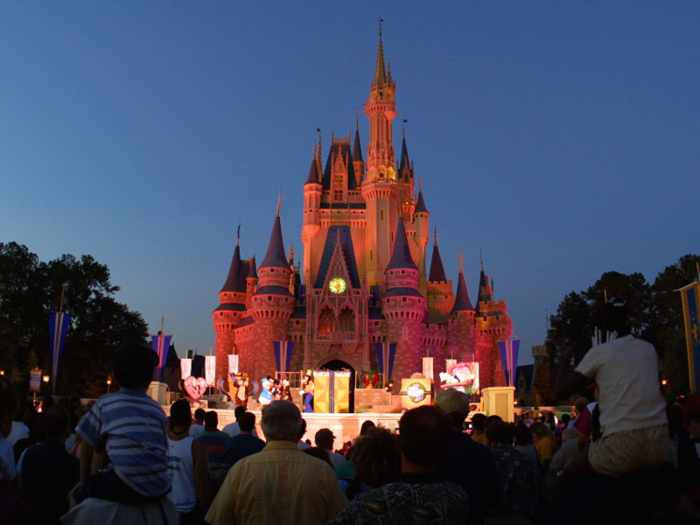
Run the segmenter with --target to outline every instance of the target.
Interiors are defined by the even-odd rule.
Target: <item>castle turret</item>
[[[304,187],[304,209],[302,233],[302,240],[304,247],[303,278],[305,283],[311,283],[313,280],[313,269],[317,263],[316,259],[315,246],[314,240],[320,230],[320,212],[322,192],[320,157],[320,146],[318,150],[314,146],[314,153],[308,177]]]
[[[289,290],[290,278],[292,271],[285,253],[278,206],[278,212],[275,220],[266,255],[258,270],[259,278],[259,287],[252,297],[251,302],[251,313],[255,323],[255,340],[254,351],[241,358],[247,368],[240,368],[244,370],[251,370],[258,377],[275,373],[276,365],[273,348],[273,341],[287,341],[288,333],[288,321],[294,310],[294,296]]]
[[[423,295],[427,297],[427,272],[426,247],[429,240],[429,213],[425,205],[422,189],[419,184],[420,187],[414,215],[415,229],[415,239],[418,246],[418,254],[419,282],[419,290]]]
[[[397,181],[392,133],[392,121],[397,115],[395,97],[395,84],[385,66],[382,39],[381,25],[380,24],[379,43],[374,79],[371,85],[370,97],[365,105],[365,111],[370,122],[370,137],[367,153],[366,178],[362,186],[362,195],[366,201],[367,233],[367,277],[369,286],[378,285],[381,292],[386,289],[384,272],[391,257],[391,248],[394,243],[396,234],[397,214],[400,203],[400,188]]]
[[[381,299],[382,312],[386,318],[387,326],[386,342],[398,343],[393,372],[394,377],[408,377],[417,370],[421,369],[421,360],[423,349],[421,342],[424,327],[423,322],[427,308],[427,299],[418,291],[419,270],[411,256],[403,219],[398,219],[397,236],[391,260],[386,268],[387,290]]]
[[[356,129],[353,143],[352,156],[355,174],[358,188],[360,188],[365,177],[365,164],[362,155],[362,151],[359,132],[359,123],[356,118]]]
[[[250,260],[249,265],[249,269],[248,274],[246,278],[246,310],[250,309],[251,305],[251,299],[257,288],[258,281],[258,277],[256,265],[255,255],[253,255]]]
[[[434,323],[438,323],[449,317],[455,302],[455,297],[453,293],[451,280],[447,280],[443,264],[438,247],[437,228],[435,228],[434,235],[434,243],[432,253],[430,272],[427,283],[428,296],[428,303],[430,311],[430,320]]]

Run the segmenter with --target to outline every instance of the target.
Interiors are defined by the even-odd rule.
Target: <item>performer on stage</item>
[[[271,403],[273,399],[272,394],[273,382],[271,376],[268,375],[267,377],[262,379],[261,382],[262,390],[259,396],[258,401],[261,405],[265,406]]]
[[[314,412],[313,404],[314,392],[314,382],[310,371],[308,371],[303,383],[301,392],[303,400],[303,412],[307,412],[310,413]]]

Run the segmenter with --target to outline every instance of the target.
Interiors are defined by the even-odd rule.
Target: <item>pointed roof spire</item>
[[[422,185],[420,181],[419,182],[419,191],[415,213],[429,213],[425,205],[425,204],[422,192]]]
[[[289,263],[286,257],[285,253],[279,212],[280,204],[277,207],[278,210],[275,219],[266,255],[260,266],[260,269],[269,267],[289,269]]]
[[[483,256],[481,259],[481,267],[479,285],[479,289],[478,302],[487,302],[493,300],[493,293],[492,288],[489,283],[489,278],[487,274],[485,274],[483,263]]]
[[[428,281],[440,281],[444,282],[447,281],[443,263],[438,249],[437,236],[437,228],[435,228],[434,237],[434,243],[431,262],[430,272]]]
[[[356,114],[356,128],[353,145],[352,156],[352,160],[355,162],[363,162],[362,151],[360,140],[359,131],[359,120]]]
[[[239,276],[241,269],[240,247],[237,242],[227,278],[220,292],[245,292],[245,289],[241,289]]]
[[[407,150],[405,135],[405,131],[404,129],[400,158],[399,172],[403,172],[406,167],[410,168],[411,167]]]
[[[305,184],[320,184],[320,177],[319,164],[317,156],[317,147],[314,143],[313,156],[309,173],[307,180]]]
[[[457,287],[457,293],[455,303],[451,313],[461,311],[475,311],[469,298],[463,271],[463,258],[460,250],[459,261],[460,259],[460,269]]]
[[[253,278],[258,279],[258,276],[256,266],[256,258],[254,253],[250,260],[249,265],[249,272],[247,276],[247,278]]]
[[[382,38],[382,26],[383,20],[380,20],[379,27],[379,39],[377,59],[375,71],[374,85],[379,86],[386,84],[386,71],[384,57]]]
[[[395,244],[391,260],[385,270],[402,269],[409,269],[418,270],[411,256],[403,218],[399,218]]]
[[[281,189],[280,187],[279,192],[277,208],[276,217],[278,217],[278,219],[280,215],[281,201]]]

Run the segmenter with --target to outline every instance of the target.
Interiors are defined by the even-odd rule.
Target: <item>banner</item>
[[[156,376],[157,380],[162,382],[163,374],[172,338],[172,335],[165,335],[159,334],[151,336],[152,340],[152,347],[155,352],[157,352],[159,359],[159,364],[157,368]]]
[[[208,386],[213,385],[216,379],[216,356],[205,356],[205,379]]]
[[[229,375],[234,375],[239,372],[239,354],[228,354],[228,369]]]
[[[181,375],[181,379],[186,379],[186,378],[191,376],[192,363],[192,359],[184,359],[184,358],[180,360]]]
[[[700,282],[697,281],[679,290],[681,293],[685,325],[690,383],[690,392],[694,393],[700,385],[700,325],[699,318],[700,314],[699,310],[700,304]]]
[[[397,343],[375,343],[377,357],[380,373],[384,374],[385,386],[387,381],[392,378],[393,366],[397,348]]]
[[[42,371],[38,369],[34,369],[30,371],[30,375],[29,392],[40,392],[42,375]]]
[[[274,341],[273,343],[277,367],[277,371],[284,373],[289,372],[295,342],[289,341]]]
[[[515,386],[517,365],[520,339],[500,341],[498,343],[506,377],[507,386]]]
[[[51,373],[52,391],[55,395],[59,365],[66,337],[72,318],[70,314],[56,313],[49,313],[49,322],[51,349],[50,358],[51,356]]]
[[[423,376],[428,379],[433,380],[434,374],[434,367],[433,358],[429,357],[422,358]]]

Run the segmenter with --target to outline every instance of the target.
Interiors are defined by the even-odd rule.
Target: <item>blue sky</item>
[[[459,250],[463,250],[468,289],[475,298],[481,247],[487,272],[494,278],[496,298],[507,300],[516,335],[523,338],[521,363],[528,362],[529,348],[545,338],[545,307],[552,315],[566,293],[588,287],[605,271],[643,272],[649,280],[686,253],[699,253],[700,3],[693,1],[542,1],[534,2],[145,2],[4,2],[0,12],[0,242],[19,241],[46,261],[66,253],[92,255],[111,269],[118,300],[141,313],[155,332],[163,313],[178,352],[191,347],[204,354],[215,345],[211,317],[232,256],[239,219],[243,257],[265,252],[281,187],[284,242],[301,252],[302,189],[319,127],[327,148],[331,133],[344,136],[355,128],[355,113],[367,99],[376,56],[378,19],[384,18],[384,49],[397,85],[397,109],[406,123],[407,142],[439,240],[448,276],[456,282]],[[360,117],[363,146],[368,142],[367,117]]]

